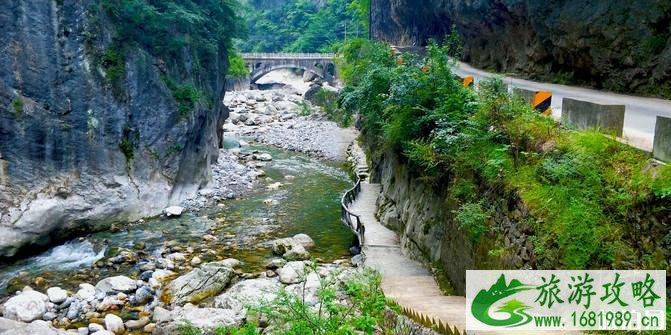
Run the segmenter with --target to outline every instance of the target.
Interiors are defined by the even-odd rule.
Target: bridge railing
[[[330,59],[335,58],[335,53],[242,53],[241,55],[243,59],[284,59],[288,58],[297,59]]]
[[[358,239],[360,247],[364,245],[365,228],[361,220],[360,216],[350,211],[349,207],[356,199],[361,190],[361,178],[357,175],[357,180],[355,185],[344,194],[341,199],[341,221],[351,229],[354,231]]]

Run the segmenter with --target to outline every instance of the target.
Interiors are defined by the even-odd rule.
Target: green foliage
[[[240,22],[236,18],[237,1],[228,0],[202,0],[198,1],[186,0],[103,0],[101,4],[104,10],[114,22],[116,29],[115,39],[122,44],[135,43],[149,50],[153,55],[179,59],[184,50],[188,49],[200,60],[212,59],[218,52],[220,47],[228,47],[232,38],[238,36],[241,30]]]
[[[282,289],[274,301],[260,301],[258,306],[248,306],[248,315],[253,315],[255,319],[262,317],[266,318],[274,331],[268,333],[269,328],[263,333],[290,335],[310,335],[314,334],[329,335],[352,334],[359,333],[372,334],[383,326],[385,308],[390,307],[380,287],[381,276],[372,270],[367,270],[357,274],[344,281],[337,280],[338,274],[322,279],[316,293],[317,299],[317,309],[305,302],[306,296],[305,278],[310,274],[317,274],[316,264],[306,266],[306,272],[303,278],[303,286],[298,294],[290,293]],[[242,327],[217,327],[214,331],[214,335],[255,335],[260,334],[255,323],[249,321]],[[189,322],[184,322],[178,326],[178,330],[181,335],[202,335],[203,331],[194,326]],[[346,298],[344,303],[342,299],[343,292]]]
[[[310,104],[305,101],[299,101],[298,104],[299,109],[298,114],[300,116],[308,116],[312,114],[312,109],[310,105]]]
[[[250,322],[241,328],[229,327],[225,327],[221,326],[214,329],[214,335],[259,335],[260,333],[255,325]]]
[[[202,335],[203,331],[193,325],[191,321],[188,320],[178,325],[177,329],[180,335]]]
[[[202,96],[201,92],[192,85],[188,83],[185,83],[178,85],[176,83],[166,76],[161,76],[162,79],[166,85],[170,90],[178,106],[178,110],[181,117],[185,118],[191,113]]]
[[[124,51],[117,45],[112,45],[105,50],[101,57],[101,64],[105,72],[105,82],[110,86],[115,97],[122,99],[125,97],[126,60]]]
[[[381,278],[379,274],[370,269],[342,282],[338,281],[336,275],[321,280],[319,288],[317,289],[318,309],[313,308],[305,302],[305,285],[298,295],[282,290],[274,301],[262,303],[260,307],[252,308],[252,313],[267,317],[269,324],[275,326],[273,334],[299,335],[318,334],[328,335],[364,333],[371,334],[382,326],[387,302],[380,286]],[[317,273],[315,264],[306,268],[306,275],[312,272]],[[347,298],[345,304],[341,301],[338,292],[343,292]],[[252,327],[248,324],[244,327],[251,331]],[[243,333],[238,334],[256,334],[251,332]]]
[[[228,57],[229,61],[229,65],[228,74],[233,77],[247,77],[250,73],[241,55],[236,52],[231,50]]]
[[[24,104],[23,99],[19,96],[13,101],[12,105],[16,115],[20,115],[23,113],[24,109]]]
[[[242,13],[246,20],[248,32],[247,38],[239,43],[240,49],[246,52],[320,52],[329,51],[331,45],[349,38],[362,37],[367,35],[367,28],[366,24],[368,0],[328,0],[321,2],[306,0],[289,0],[278,6],[269,5],[262,1],[252,1]]]
[[[648,167],[651,156],[595,131],[578,132],[563,129],[553,120],[534,111],[520,99],[511,97],[501,79],[495,78],[481,83],[477,91],[463,87],[452,73],[449,55],[459,49],[449,43],[444,46],[430,45],[424,58],[407,55],[393,55],[387,46],[362,40],[354,40],[342,47],[341,70],[346,83],[339,99],[341,108],[351,114],[359,113],[364,137],[375,158],[387,149],[401,154],[422,176],[435,184],[447,186],[448,205],[454,210],[454,220],[467,231],[475,243],[493,228],[486,224],[489,210],[482,199],[489,197],[519,197],[530,210],[535,253],[541,266],[570,268],[651,266],[645,259],[658,258],[653,255],[662,242],[656,242],[658,247],[641,247],[637,217],[641,210],[656,211],[660,217],[671,215],[671,166]]]
[[[478,202],[476,203],[466,203],[462,205],[456,213],[456,220],[459,224],[461,228],[465,230],[473,243],[476,244],[479,242],[481,237],[489,231],[487,221],[491,215],[485,210],[484,211],[482,202]]]
[[[350,127],[352,120],[352,114],[345,111],[340,110],[338,106],[338,95],[336,92],[328,90],[322,88],[315,94],[314,101],[315,105],[322,107],[325,114],[328,119],[337,123],[342,127]]]
[[[128,138],[123,138],[119,145],[119,146],[127,161],[130,162],[134,157],[134,147],[132,143]]]

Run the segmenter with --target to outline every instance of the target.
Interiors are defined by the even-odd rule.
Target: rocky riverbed
[[[0,284],[9,286],[1,307],[0,334],[133,334],[142,333],[175,334],[178,325],[188,321],[208,331],[218,326],[240,325],[246,320],[248,304],[271,299],[281,290],[297,293],[299,289],[306,288],[306,299],[316,303],[315,291],[321,278],[335,276],[343,280],[358,271],[346,255],[353,236],[339,221],[338,195],[349,185],[347,174],[336,165],[345,158],[346,147],[354,137],[354,131],[342,129],[320,116],[319,109],[306,102],[292,89],[268,91],[246,91],[227,94],[226,103],[233,110],[225,125],[226,148],[221,150],[217,163],[212,166],[212,180],[198,195],[166,210],[161,218],[140,220],[107,232],[75,240],[25,262],[5,268]],[[267,149],[267,145],[303,153],[335,163],[326,163],[284,152]],[[318,265],[312,272],[311,260],[317,257]],[[49,267],[62,267],[61,272],[53,272]],[[284,233],[291,237],[277,238]]]
[[[145,269],[137,279],[124,276],[107,277],[95,283],[79,283],[77,290],[66,290],[59,287],[50,287],[41,292],[27,286],[6,301],[2,306],[3,316],[0,320],[0,334],[62,334],[96,334],[100,335],[136,333],[175,334],[180,326],[187,323],[206,331],[210,331],[217,327],[241,326],[247,318],[248,309],[273,300],[282,290],[302,295],[308,304],[314,306],[319,302],[316,295],[322,278],[333,277],[341,281],[355,274],[359,270],[346,260],[320,264],[312,269],[309,250],[315,246],[314,241],[304,233],[276,240],[271,243],[273,253],[278,256],[267,262],[265,271],[251,273],[240,270],[241,262],[232,258],[200,264],[201,259],[186,252],[171,252],[164,259],[142,265]],[[181,275],[171,270],[184,264],[191,264],[193,269]]]
[[[328,121],[320,112],[320,108],[301,98],[303,97],[291,89],[263,91],[240,91],[227,94],[225,102],[232,112],[224,127],[225,131],[235,137],[246,138],[257,142],[271,145],[285,149],[306,153],[316,157],[332,160],[344,160],[347,146],[355,139],[356,135],[354,130],[341,128],[334,122]]]

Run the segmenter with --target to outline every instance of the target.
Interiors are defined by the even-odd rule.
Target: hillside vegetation
[[[394,54],[387,45],[357,39],[343,47],[341,73],[347,85],[340,99],[340,105],[348,114],[359,113],[365,139],[374,161],[387,151],[397,152],[416,170],[420,179],[446,194],[446,205],[453,209],[453,217],[475,242],[484,237],[496,240],[499,229],[490,219],[492,208],[485,199],[492,194],[514,194],[529,208],[535,253],[540,267],[576,269],[589,268],[666,268],[671,237],[661,222],[668,222],[671,217],[671,167],[654,165],[649,154],[634,149],[596,131],[581,132],[568,129],[534,111],[521,100],[510,96],[503,82],[495,79],[482,83],[477,90],[465,88],[453,73],[448,56],[460,51],[451,42],[444,46],[430,45],[425,58]]]
[[[247,36],[244,40],[239,42],[238,48],[245,52],[322,52],[331,50],[331,46],[349,38],[367,36],[368,28],[366,22],[368,12],[369,0],[328,0],[324,1],[306,0],[292,0],[277,2],[262,0],[249,0],[240,12],[247,23]]]

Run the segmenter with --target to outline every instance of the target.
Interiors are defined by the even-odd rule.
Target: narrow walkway
[[[377,199],[381,191],[381,185],[369,183],[368,180],[362,180],[361,191],[356,199],[349,208],[353,212],[359,215],[365,229],[363,252],[365,256],[365,266],[373,268],[380,272],[382,276],[382,288],[386,296],[396,302],[403,308],[410,310],[415,313],[443,323],[455,334],[461,335],[466,334],[466,298],[461,296],[447,296],[443,295],[432,274],[420,263],[409,258],[402,253],[398,235],[393,231],[383,226],[375,216],[377,209]],[[367,176],[368,169],[365,163],[365,156],[359,147],[355,144],[352,153],[357,161],[355,169],[359,175]],[[574,334],[577,332],[521,332],[517,331],[515,334]],[[510,334],[510,332],[476,332],[480,334]],[[477,334],[469,330],[468,334]]]
[[[386,296],[397,302],[401,306],[418,313],[440,321],[455,330],[454,334],[465,334],[465,298],[456,296],[443,296],[432,274],[419,263],[403,255],[400,248],[400,242],[396,233],[381,225],[375,217],[377,198],[381,189],[380,185],[363,182],[361,192],[351,207],[352,211],[359,215],[366,228],[363,251],[365,255],[365,265],[374,268],[382,274],[382,288]]]

